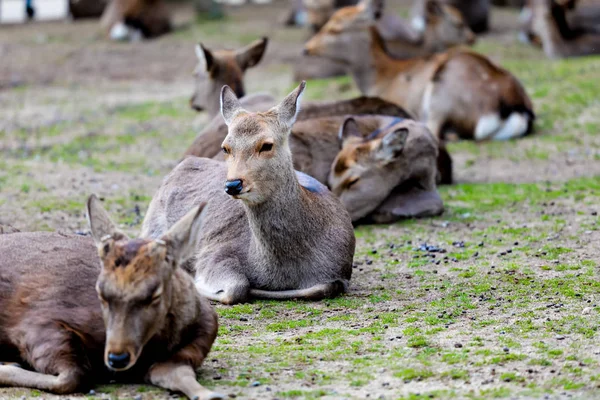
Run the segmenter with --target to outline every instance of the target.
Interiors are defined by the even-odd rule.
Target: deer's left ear
[[[126,235],[118,229],[111,219],[99,200],[96,195],[91,195],[88,199],[86,207],[88,223],[96,246],[100,246],[109,239],[111,239],[115,241],[123,239],[128,239]]]
[[[375,20],[380,19],[383,13],[384,7],[384,0],[362,0],[360,3],[364,10],[369,13],[369,16]]]
[[[341,147],[343,147],[345,143],[349,140],[362,140],[362,136],[358,125],[356,121],[353,117],[347,117],[344,121],[338,132],[338,139]]]
[[[292,127],[296,120],[297,115],[300,109],[301,100],[304,90],[306,86],[306,82],[302,81],[298,87],[293,91],[277,106],[272,109],[277,115],[280,122],[287,126],[288,128]]]

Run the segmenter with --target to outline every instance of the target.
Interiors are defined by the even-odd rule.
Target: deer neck
[[[244,204],[251,232],[250,257],[271,261],[293,257],[292,253],[303,252],[303,239],[307,234],[305,227],[312,216],[307,204],[304,192],[299,182],[290,160],[289,166],[282,169],[276,178],[278,190],[265,201],[259,204]],[[290,246],[293,241],[294,245]]]
[[[188,274],[183,268],[177,267],[171,279],[171,299],[169,309],[163,326],[158,335],[166,343],[169,350],[176,348],[181,344],[184,335],[188,328],[198,321],[201,310],[201,304],[196,291],[193,281]]]
[[[400,75],[405,74],[417,64],[421,62],[421,58],[417,58],[406,60],[401,60],[395,59],[387,53],[383,45],[380,37],[376,37],[372,33],[370,50],[369,54],[365,56],[365,62],[351,71],[353,77],[362,94],[368,96],[379,97],[386,100],[393,101],[393,97],[391,97],[389,91],[391,87],[390,83]]]

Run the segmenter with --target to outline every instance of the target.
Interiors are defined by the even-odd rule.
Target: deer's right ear
[[[200,238],[201,230],[206,203],[202,203],[190,211],[183,217],[164,235],[160,239],[167,247],[167,254],[176,261],[175,265],[180,265],[188,259],[193,256],[196,251]]]
[[[221,108],[221,113],[227,126],[234,120],[235,116],[244,111],[236,95],[233,91],[229,86],[226,85],[222,87],[220,100]]]
[[[203,44],[200,43],[195,46],[195,52],[198,59],[198,64],[199,62],[198,68],[206,71],[210,71],[214,65],[214,57],[212,53],[209,49],[205,48]]]
[[[363,139],[358,125],[356,121],[353,117],[348,117],[343,123],[339,130],[338,134],[338,138],[340,145],[340,149],[344,144],[347,140],[354,139]]]
[[[426,13],[430,15],[443,15],[444,13],[441,4],[436,0],[427,0],[426,3]]]
[[[96,195],[91,195],[88,199],[86,208],[88,221],[94,242],[97,246],[101,246],[106,240],[111,239],[116,241],[128,238],[124,233],[120,231],[112,221]]]

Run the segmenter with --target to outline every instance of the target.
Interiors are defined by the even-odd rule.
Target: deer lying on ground
[[[408,58],[428,55],[461,45],[472,45],[477,38],[465,23],[463,17],[458,10],[437,0],[431,0],[423,1],[419,16],[413,19],[413,26],[408,22],[390,13],[384,12],[383,1],[374,2],[375,13],[380,16],[377,20],[377,28],[384,39],[389,53],[396,58]],[[327,58],[303,56],[301,62],[294,63],[294,76],[295,80],[321,78],[343,75],[347,72],[344,66]]]
[[[351,277],[355,240],[350,217],[340,202],[326,187],[307,175],[294,171],[288,142],[291,129],[299,109],[300,99],[305,87],[304,82],[277,106],[265,112],[252,113],[243,109],[235,93],[227,86],[223,88],[221,96],[221,111],[229,131],[221,146],[227,157],[226,163],[204,158],[187,157],[166,178],[151,203],[143,224],[143,237],[158,238],[177,220],[196,204],[207,201],[205,222],[191,269],[195,271],[197,290],[211,299],[227,304],[234,304],[255,298],[270,299],[320,299],[335,296],[345,291]]]
[[[246,70],[258,64],[261,60],[268,44],[268,38],[261,38],[238,50],[210,50],[200,43],[195,47],[198,63],[194,71],[195,83],[195,89],[190,101],[190,106],[197,111],[206,110],[211,118],[218,114],[220,108],[219,99],[221,88],[225,85],[230,86],[239,98],[245,96],[245,89],[243,79]]]
[[[490,0],[435,0],[439,3],[451,6],[461,14],[469,28],[474,32],[479,33],[487,31],[489,23]],[[424,21],[427,17],[427,12],[426,10],[429,6],[430,0],[416,0],[411,11],[411,22],[416,29],[424,26]]]
[[[423,125],[407,119],[409,115],[400,108],[378,99],[359,98],[347,101],[315,104],[303,109],[293,127],[289,141],[294,168],[333,188],[354,221],[359,221],[369,214],[374,214],[361,222],[390,222],[401,218],[437,215],[444,209],[435,186],[437,174],[442,183],[452,183],[452,161],[446,150]],[[371,112],[376,115],[354,115],[353,120],[364,137],[371,136],[369,143],[383,143],[376,133],[389,133],[398,130],[405,130],[410,138],[405,148],[400,146],[393,160],[377,157],[378,146],[373,146],[373,156],[366,151],[368,146],[357,147],[353,141],[340,141],[339,132],[349,114],[366,114]],[[331,176],[337,179],[331,180],[330,171],[339,152],[350,166],[356,151],[361,153],[362,180],[360,185],[348,186],[339,184],[336,173]],[[417,201],[410,214],[397,208],[392,211],[378,212],[378,206],[398,185],[406,187],[395,195],[396,201],[389,204],[407,204],[407,185],[419,188],[419,192],[431,192],[429,197],[438,199],[435,204]],[[227,135],[227,126],[222,121],[222,129],[202,133],[187,151],[186,155],[201,155],[221,160],[222,152],[216,155],[204,146],[207,142],[212,146]],[[357,196],[345,195],[347,189],[354,193],[357,188],[371,188]],[[271,106],[271,102],[267,101],[263,108]]]
[[[532,35],[529,36],[530,40],[535,43],[537,39],[542,46],[547,56],[551,58],[561,58],[590,55],[593,54],[600,54],[600,32],[588,31],[581,29],[572,29],[567,21],[565,5],[553,0],[531,0],[531,29]]]
[[[113,40],[127,40],[134,41],[146,38],[153,38],[162,35],[171,31],[170,12],[164,0],[112,0],[104,10],[100,23],[102,29],[107,37],[109,37]]]
[[[92,195],[86,205],[93,238],[57,233],[13,233],[0,236],[0,347],[1,361],[29,365],[34,371],[22,369],[14,365],[0,365],[0,386],[13,386],[33,388],[63,394],[90,389],[91,384],[116,380],[131,382],[146,381],[169,390],[182,392],[191,399],[218,399],[224,397],[207,389],[197,382],[195,372],[208,353],[217,334],[217,318],[208,301],[196,292],[192,276],[179,267],[192,253],[204,221],[203,206],[196,206],[156,240],[128,238],[116,228],[96,197]]]
[[[374,15],[371,3],[367,1],[356,6],[339,10],[328,22],[319,33],[306,44],[305,49],[308,54],[328,57],[346,65],[362,93],[369,96],[376,96],[399,105],[428,126],[432,133],[442,139],[445,132],[452,130],[463,138],[504,140],[522,136],[530,132],[534,116],[530,99],[517,79],[507,71],[495,65],[485,57],[469,51],[457,49],[429,57],[406,60],[395,60],[387,53],[381,37],[374,26]]]

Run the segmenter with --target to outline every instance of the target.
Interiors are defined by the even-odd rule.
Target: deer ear
[[[203,223],[206,203],[202,203],[190,211],[165,233],[159,240],[167,246],[167,253],[176,261],[175,265],[180,265],[195,254],[201,235],[201,228]]]
[[[350,117],[345,119],[342,125],[339,130],[338,135],[338,139],[340,143],[340,147],[343,147],[344,143],[348,140],[357,138],[362,139],[362,136],[358,125],[355,119]]]
[[[390,162],[394,161],[402,154],[409,132],[408,128],[400,128],[386,134],[379,145],[376,152],[376,158],[383,161]]]
[[[199,63],[198,67],[206,71],[210,71],[214,65],[214,57],[211,51],[205,47],[202,43],[198,43],[195,48],[195,52]]]
[[[299,86],[286,97],[279,105],[272,109],[277,115],[280,122],[287,126],[288,128],[292,127],[295,121],[300,108],[301,99],[306,85],[306,81],[302,81]]]
[[[108,239],[116,240],[127,239],[127,236],[117,228],[100,202],[96,195],[91,195],[88,199],[86,207],[88,221],[95,244],[99,246]]]
[[[228,125],[232,122],[236,115],[244,111],[236,95],[233,91],[229,86],[226,85],[222,87],[220,100],[221,108],[221,113],[224,119],[226,124]]]
[[[267,46],[268,42],[268,38],[264,37],[260,39],[253,42],[241,49],[236,52],[236,60],[241,69],[245,70],[258,64],[261,60],[263,56]]]

